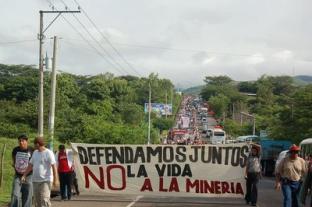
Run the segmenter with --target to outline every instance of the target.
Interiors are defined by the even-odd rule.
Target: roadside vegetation
[[[147,143],[148,123],[148,116],[144,112],[144,104],[148,103],[149,91],[149,84],[151,84],[152,94],[152,103],[165,103],[166,101],[173,104],[173,116],[164,117],[160,117],[152,112],[151,142],[156,144],[160,142],[163,133],[173,126],[175,114],[179,106],[182,97],[174,92],[174,86],[169,79],[160,79],[157,74],[151,74],[146,78],[141,78],[133,76],[122,76],[116,77],[112,74],[108,73],[92,76],[81,76],[65,73],[59,73],[57,77],[56,107],[54,149],[57,149],[58,142],[68,144],[72,142],[97,143],[110,144],[143,144]],[[30,136],[29,144],[32,146],[32,141],[36,135],[37,129],[38,75],[38,70],[31,66],[21,65],[6,65],[0,64],[0,155],[5,143],[7,144],[4,159],[4,166],[3,170],[4,182],[0,189],[0,206],[9,201],[12,185],[12,178],[14,171],[11,165],[12,163],[11,153],[13,148],[17,145],[17,136],[24,133]],[[47,130],[50,88],[50,76],[49,72],[45,72],[44,99],[44,110],[45,135],[47,135]]]
[[[304,138],[312,137],[312,129],[311,125],[312,117],[312,84],[299,85],[294,83],[294,78],[287,76],[268,76],[264,75],[255,81],[235,82],[230,77],[224,76],[208,76],[205,78],[206,86],[201,90],[201,95],[205,100],[209,102],[215,112],[216,116],[224,126],[226,131],[233,137],[244,135],[252,134],[252,128],[253,120],[246,121],[241,122],[241,112],[247,113],[255,117],[256,123],[256,133],[258,136],[261,130],[265,130],[269,138],[289,140],[297,144]]]

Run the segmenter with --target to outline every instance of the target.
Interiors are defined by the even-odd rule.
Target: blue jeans
[[[298,207],[299,205],[299,195],[301,184],[299,181],[292,181],[288,180],[286,181],[282,181],[282,190],[284,198],[283,205],[283,207]]]
[[[33,188],[32,179],[32,175],[30,175],[26,177],[26,181],[23,183],[21,183],[21,178],[15,175],[15,176],[13,180],[13,186],[11,200],[11,207],[31,207],[32,205],[32,198]]]

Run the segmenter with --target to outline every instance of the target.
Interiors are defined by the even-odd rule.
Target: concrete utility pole
[[[166,90],[165,97],[165,116],[167,120],[168,107],[168,103],[167,98],[168,100],[167,96],[167,92]]]
[[[40,29],[38,39],[39,37],[39,102],[38,111],[39,109],[38,116],[38,136],[42,137],[43,135],[43,83],[44,79],[43,64],[43,50],[42,50],[44,34],[43,36],[43,13],[44,12],[40,11]]]
[[[149,81],[149,99],[148,114],[148,145],[150,145],[150,139],[151,123],[151,112],[152,108],[151,101],[151,84]]]
[[[235,110],[234,101],[232,104],[232,120],[235,120]]]
[[[44,94],[43,96],[44,91],[43,88],[44,84],[44,80],[43,61],[43,51],[42,47],[43,45],[44,33],[54,22],[62,13],[80,13],[80,11],[54,11],[43,11],[39,10],[40,16],[40,26],[38,38],[39,40],[39,94],[38,113],[38,135],[39,137],[43,137],[44,122],[43,123],[44,111],[43,107],[44,99]],[[49,24],[44,30],[43,25],[43,14],[46,13],[56,13],[57,15]]]
[[[57,43],[57,38],[58,37],[54,36],[53,55],[52,64],[51,83],[51,89],[50,102],[49,121],[48,125],[49,139],[49,145],[51,150],[53,151],[54,132],[54,128],[55,110],[55,102],[56,86],[57,82],[56,81],[56,61]]]
[[[255,129],[256,125],[255,124],[256,120],[255,116],[244,112],[240,112],[242,118],[242,114],[243,115],[253,118],[253,135],[255,135]],[[241,122],[242,124],[242,121]]]

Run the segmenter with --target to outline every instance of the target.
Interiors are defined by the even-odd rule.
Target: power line
[[[71,26],[73,30],[75,30],[78,35],[93,49],[94,49],[96,53],[100,56],[108,63],[116,69],[120,74],[121,75],[124,73],[118,68],[108,59],[93,45],[91,44],[89,40],[85,38],[81,32],[68,20],[62,15],[60,16]],[[50,5],[53,9],[57,11],[57,9],[50,0],[46,0]]]
[[[37,39],[33,39],[31,40],[22,40],[12,41],[4,42],[0,42],[0,45],[6,45],[9,44],[7,45],[12,44],[19,44],[27,42],[32,42],[37,41]]]
[[[82,8],[79,4],[77,0],[74,0],[78,7],[91,23],[98,32],[107,43],[112,47],[115,52],[129,67],[136,73],[140,76],[141,74],[127,61],[124,57],[114,46],[110,41],[100,30],[94,22],[89,16],[85,10],[83,9]]]
[[[109,53],[102,45],[89,31],[86,27],[79,19],[74,13],[73,16],[76,20],[83,28],[88,34],[96,43],[104,52],[111,60],[114,63],[118,66],[119,66],[119,68],[127,74],[130,74],[125,68],[116,61],[115,61],[113,56],[109,54]],[[64,5],[64,6],[68,8],[68,7],[64,1],[62,0],[61,0]]]
[[[210,51],[207,49],[187,49],[181,48],[163,47],[159,46],[143,45],[134,44],[120,43],[115,42],[114,44],[121,45],[128,47],[142,48],[149,49],[164,50],[186,52],[193,52],[191,53],[200,52],[205,52],[211,54],[226,56],[243,57],[264,57],[266,56],[258,55],[246,54],[232,53],[222,52]],[[70,38],[66,38],[66,39],[74,41],[80,41],[82,40]]]
[[[114,43],[117,44],[122,45],[130,47],[144,48],[149,49],[166,50],[178,51],[185,52],[204,52],[212,54],[227,56],[234,56],[251,57],[264,57],[260,55],[244,54],[232,53],[222,52],[210,51],[207,49],[185,49],[181,48],[163,47],[159,46],[141,45],[132,44],[120,43]]]

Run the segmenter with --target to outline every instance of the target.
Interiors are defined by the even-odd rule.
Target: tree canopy
[[[288,76],[268,76],[264,75],[255,81],[246,81],[235,84],[228,76],[207,76],[205,79],[206,85],[201,92],[202,97],[208,102],[215,112],[217,117],[226,118],[225,128],[231,136],[249,135],[252,131],[251,123],[248,128],[247,125],[239,126],[239,119],[233,120],[231,119],[241,112],[252,114],[256,117],[256,132],[258,133],[262,130],[266,130],[270,138],[291,140],[295,143],[299,143],[304,138],[312,137],[312,129],[311,125],[312,117],[312,84],[304,86],[298,86],[294,85],[293,78]],[[248,94],[256,94],[256,96],[249,97]]]
[[[55,131],[55,135],[60,141],[67,142],[79,141],[84,142],[118,144],[141,144],[146,143],[147,135],[147,123],[146,114],[144,114],[144,103],[148,102],[149,84],[152,86],[152,102],[156,102],[165,103],[167,95],[172,93],[174,109],[176,109],[180,102],[181,98],[178,94],[174,93],[174,86],[169,79],[160,79],[157,74],[152,74],[146,78],[142,77],[128,76],[115,77],[113,74],[108,73],[91,76],[81,76],[65,73],[59,73],[57,77],[56,104]],[[17,65],[0,65],[0,135],[8,137],[15,137],[22,133],[35,133],[37,128],[38,76],[38,70],[31,66]],[[151,136],[153,143],[159,142],[159,131],[168,128],[168,125],[173,125],[172,118],[169,122],[162,118],[153,119],[153,124]],[[50,73],[45,71],[44,98],[44,104],[45,134],[47,134],[47,130],[50,88]]]

